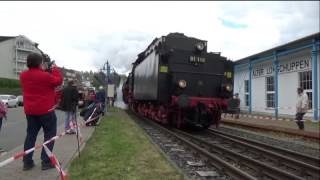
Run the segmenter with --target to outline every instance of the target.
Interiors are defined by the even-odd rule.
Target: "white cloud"
[[[52,58],[56,60],[58,65],[78,70],[97,70],[101,68],[104,62],[108,59],[118,72],[126,72],[137,55],[155,38],[173,32],[181,32],[189,36],[196,37],[208,41],[208,50],[216,52],[222,52],[222,55],[234,60],[239,59],[319,31],[319,2],[287,2],[244,2],[240,1],[230,2],[146,2],[128,2],[80,1],[78,2],[0,2],[0,11],[1,25],[0,32],[1,36],[22,34],[39,43],[39,47],[49,54]],[[223,25],[220,19],[224,19],[236,23],[246,25],[247,28],[234,29]]]

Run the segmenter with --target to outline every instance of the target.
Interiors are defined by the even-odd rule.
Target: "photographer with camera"
[[[28,69],[20,74],[20,81],[21,83],[24,101],[24,111],[26,115],[27,123],[27,133],[24,144],[24,151],[34,147],[37,137],[39,130],[43,127],[44,137],[44,141],[48,140],[55,136],[57,131],[57,118],[54,110],[55,100],[55,88],[62,84],[63,78],[60,71],[54,63],[50,61],[49,56],[45,57],[35,53],[32,53],[27,56],[27,65]],[[42,166],[42,170],[54,168],[54,165],[52,165],[49,158],[43,148],[41,154]],[[33,152],[23,157],[23,170],[29,170],[34,167],[34,162],[32,158]],[[52,151],[55,142],[53,141],[46,146]]]

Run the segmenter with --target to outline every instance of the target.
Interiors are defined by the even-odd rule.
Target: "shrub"
[[[15,79],[0,78],[0,88],[20,88],[20,81]]]

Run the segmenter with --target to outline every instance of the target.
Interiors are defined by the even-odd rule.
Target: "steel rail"
[[[216,155],[211,153],[186,139],[169,129],[166,128],[152,121],[152,122],[148,119],[139,115],[137,116],[143,119],[147,122],[149,123],[168,134],[176,138],[189,147],[195,150],[201,154],[203,156],[204,156],[212,161],[209,161],[218,169],[224,172],[234,179],[236,179],[257,180],[258,179],[254,177],[243,171],[238,169],[231,164],[223,160],[219,157]]]
[[[318,158],[303,154],[292,151],[293,150],[286,149],[279,147],[271,146],[265,143],[259,142],[254,140],[250,140],[245,138],[229,134],[219,131],[212,129],[208,129],[207,132],[212,133],[219,134],[235,139],[248,143],[254,145],[261,147],[268,150],[274,151],[278,153],[295,159],[306,163],[317,167],[320,167],[320,159]]]
[[[310,176],[315,179],[320,179],[320,168],[297,160],[278,153],[271,150],[264,149],[265,146],[260,147],[257,145],[253,145],[246,142],[241,141],[236,138],[226,136],[225,133],[221,133],[214,130],[208,130],[208,131],[212,136],[223,138],[221,139],[226,140],[235,144],[243,147],[246,149],[251,149],[259,153],[261,157],[266,157],[273,160],[279,164],[283,164],[298,171],[300,175],[305,176]],[[272,147],[268,148],[271,149]]]
[[[245,164],[248,167],[256,171],[255,177],[256,175],[258,179],[263,179],[264,177],[268,177],[272,179],[291,180],[303,180],[304,178],[298,176],[268,165],[257,160],[253,159],[241,154],[235,152],[226,148],[222,147],[221,148],[221,144],[213,144],[206,141],[200,138],[185,132],[179,130],[175,130],[173,131],[184,136],[190,138],[190,140],[199,144],[199,143],[203,146],[209,147],[211,151],[214,151],[219,154],[226,157],[227,158],[232,159],[241,164]]]

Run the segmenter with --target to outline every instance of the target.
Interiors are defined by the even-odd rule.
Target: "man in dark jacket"
[[[96,95],[96,102],[101,104],[102,112],[103,116],[105,112],[105,99],[106,101],[105,97],[106,99],[105,95],[105,91],[103,87],[101,86],[100,85],[99,90]]]
[[[61,85],[63,79],[61,74],[58,68],[54,64],[50,73],[45,71],[42,63],[43,59],[41,55],[34,53],[32,53],[27,56],[27,64],[28,70],[21,73],[20,76],[20,80],[22,88],[24,103],[24,111],[26,115],[27,121],[27,133],[24,144],[24,151],[34,147],[37,137],[39,130],[43,127],[44,137],[44,141],[48,140],[55,136],[57,131],[57,118],[54,111],[55,103],[55,87]],[[49,158],[43,148],[41,154],[42,166],[42,170],[50,169],[55,167],[51,163]],[[34,167],[34,163],[32,157],[34,152],[32,152],[27,155],[23,157],[23,170],[28,170]],[[50,151],[53,151],[54,141],[46,145]]]
[[[63,89],[61,102],[60,103],[60,107],[62,111],[65,111],[65,116],[66,114],[65,121],[65,130],[67,134],[75,134],[75,132],[70,126],[70,122],[74,122],[76,117],[76,110],[78,102],[78,93],[77,89],[73,80],[70,80],[67,87]]]

